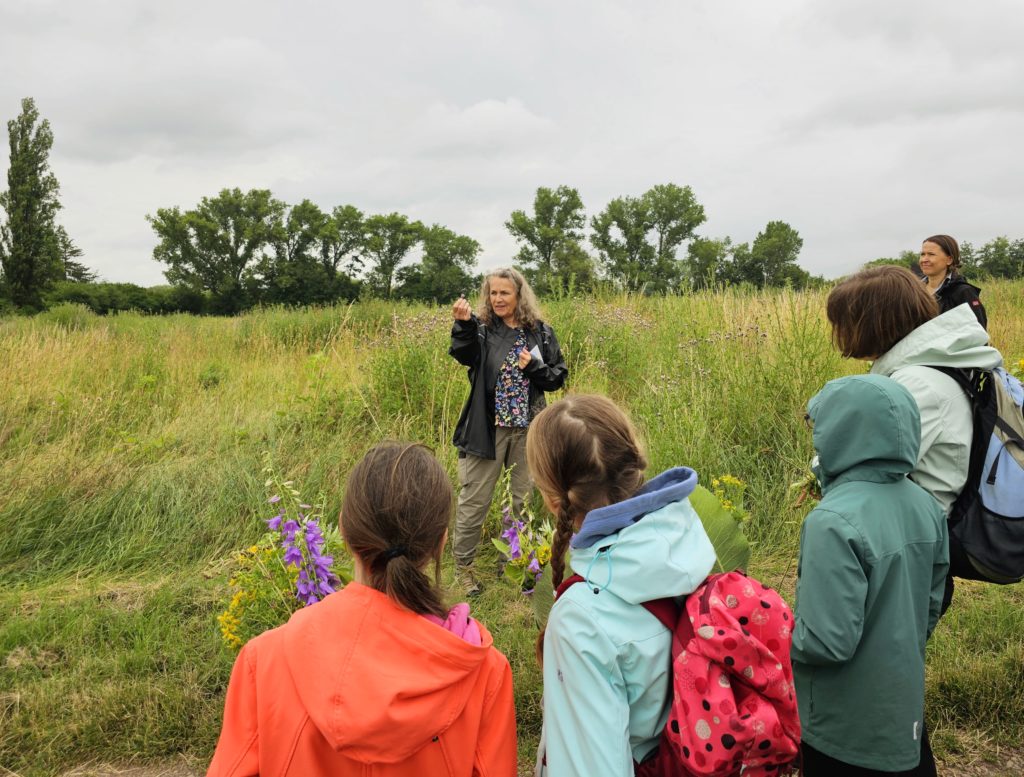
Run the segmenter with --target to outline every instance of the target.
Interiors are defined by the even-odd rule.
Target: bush
[[[38,315],[39,319],[45,322],[53,324],[67,331],[79,331],[89,328],[96,322],[97,316],[85,305],[74,303],[62,303]]]
[[[203,293],[186,287],[170,286],[143,287],[128,283],[80,283],[64,281],[58,283],[45,297],[48,308],[67,302],[84,306],[96,314],[105,315],[113,312],[134,310],[146,313],[163,314],[182,312],[199,314],[208,311],[208,299]]]

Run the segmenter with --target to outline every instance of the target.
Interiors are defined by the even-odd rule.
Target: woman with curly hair
[[[471,389],[452,439],[458,450],[459,495],[453,544],[459,579],[469,595],[476,595],[481,588],[472,567],[495,486],[503,468],[510,468],[515,513],[519,513],[532,487],[526,464],[525,447],[527,429],[533,417],[545,407],[544,393],[563,387],[568,372],[553,328],[543,322],[534,293],[521,273],[509,267],[491,271],[483,280],[476,314],[463,296],[453,304],[453,322],[449,354],[467,368]]]

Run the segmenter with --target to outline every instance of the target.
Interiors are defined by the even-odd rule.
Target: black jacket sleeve
[[[480,358],[480,345],[478,335],[479,321],[474,314],[469,321],[455,320],[452,327],[449,354],[461,364],[468,367],[476,366]]]
[[[543,361],[533,358],[524,370],[528,378],[534,386],[545,392],[554,391],[563,388],[567,375],[567,368],[557,339],[551,327],[545,324],[541,324],[539,334],[541,341],[541,350]]]

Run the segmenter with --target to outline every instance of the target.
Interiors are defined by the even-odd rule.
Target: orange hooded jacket
[[[313,606],[296,612],[287,624],[258,636],[245,645],[235,663],[228,688],[221,736],[206,777],[365,776],[401,776],[515,777],[518,766],[511,669],[505,657],[494,647],[491,635],[480,625],[482,645],[476,646],[404,608],[380,592],[355,582]]]

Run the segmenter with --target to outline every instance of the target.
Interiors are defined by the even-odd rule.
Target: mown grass
[[[122,315],[102,318],[78,311],[0,322],[0,523],[5,535],[0,547],[0,766],[24,775],[46,775],[86,761],[148,761],[183,753],[203,764],[215,742],[232,655],[220,644],[215,618],[225,596],[221,560],[260,535],[264,494],[261,470],[264,451],[309,494],[324,492],[329,516],[338,514],[345,474],[366,448],[383,438],[417,439],[431,445],[454,476],[455,458],[449,440],[468,387],[463,372],[446,354],[449,315],[444,309],[373,303],[303,311],[265,310],[232,319]],[[804,471],[812,449],[802,421],[804,402],[830,378],[864,369],[864,364],[842,360],[830,346],[823,312],[825,294],[726,292],[663,299],[628,297],[551,301],[546,308],[567,356],[572,390],[606,392],[629,408],[648,443],[652,471],[685,462],[706,477],[728,472],[747,481],[754,573],[792,595],[798,529],[806,508],[793,508],[786,486]],[[928,705],[937,747],[948,755],[1024,743],[1024,589],[965,585],[929,647]],[[496,577],[474,607],[514,665],[523,762],[530,760],[540,726],[540,675],[532,654],[536,632],[530,605]],[[986,285],[993,341],[1008,357],[1024,357],[1024,283]]]

